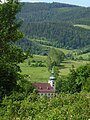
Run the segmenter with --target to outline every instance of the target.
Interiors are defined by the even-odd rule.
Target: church
[[[55,96],[55,80],[53,68],[52,70],[51,75],[48,81],[48,83],[33,83],[34,88],[38,91],[39,96],[44,96],[51,97]]]

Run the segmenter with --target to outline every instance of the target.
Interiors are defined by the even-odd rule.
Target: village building
[[[37,90],[39,95],[41,96],[45,96],[50,97],[55,96],[55,81],[54,72],[52,68],[52,72],[50,77],[48,81],[48,83],[33,83],[34,88]]]

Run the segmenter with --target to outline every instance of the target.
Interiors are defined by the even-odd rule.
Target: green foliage
[[[22,38],[22,33],[18,31],[18,27],[20,27],[20,22],[17,22],[16,19],[16,15],[19,11],[20,10],[20,6],[18,2],[18,1],[9,0],[8,2],[0,5],[0,39],[1,37],[0,44],[1,48],[5,41],[6,44],[6,42],[15,41],[18,39]]]
[[[20,10],[20,5],[17,0],[13,1],[14,0],[10,0],[6,3],[0,4],[0,97],[1,95],[0,100],[1,100],[3,96],[8,95],[10,94],[12,90],[14,90],[17,84],[17,80],[22,76],[18,73],[21,71],[19,65],[18,67],[18,63],[22,62],[27,58],[28,54],[27,52],[25,53],[22,52],[24,51],[20,48],[18,48],[12,43],[15,41],[21,38],[22,38],[22,33],[18,31],[20,24],[21,23],[17,22],[16,17],[17,12]]]
[[[23,31],[27,37],[28,35],[30,39],[34,38],[41,39],[43,37],[44,37],[47,39],[42,41],[48,41],[48,42],[52,44],[49,44],[55,47],[59,47],[57,48],[63,47],[68,49],[72,49],[81,48],[88,46],[90,44],[89,37],[90,39],[89,33],[90,35],[90,30],[84,29],[79,27],[75,27],[72,25],[68,23],[64,22],[60,21],[62,22],[38,22],[38,21],[34,23],[28,23],[27,25],[27,23],[23,26],[24,30]],[[40,42],[37,41],[37,43],[41,44],[40,43]],[[46,45],[45,42],[42,43],[45,45]],[[22,40],[20,44],[22,45]],[[27,39],[26,37],[25,39]]]
[[[52,69],[53,66],[59,66],[62,61],[64,60],[65,56],[65,54],[63,52],[52,48],[52,50],[51,48],[49,54],[48,52],[47,63],[48,69]]]
[[[20,7],[18,1],[15,1],[11,0],[6,3],[2,4],[0,4],[0,34],[1,38],[0,43],[0,99],[2,99],[2,101],[0,101],[0,120],[54,120],[65,120],[63,119],[70,120],[82,120],[86,120],[90,119],[90,110],[89,112],[90,106],[90,64],[85,65],[80,67],[76,69],[73,66],[67,79],[59,77],[59,69],[55,67],[55,76],[57,80],[58,87],[58,92],[67,92],[69,93],[69,94],[61,93],[56,95],[56,97],[50,98],[42,97],[40,98],[37,93],[32,86],[31,81],[31,77],[31,72],[34,73],[35,80],[36,82],[36,79],[41,81],[43,79],[47,81],[49,74],[49,73],[46,67],[39,67],[40,66],[45,62],[46,58],[42,57],[36,58],[32,60],[28,59],[23,63],[22,62],[26,59],[28,55],[29,50],[25,53],[19,48],[13,45],[12,40],[13,42],[15,41],[22,37],[22,32],[21,34],[18,30],[19,25],[16,21],[15,17]],[[71,7],[68,11],[65,9],[60,13],[65,13],[66,10],[68,14],[72,13],[72,11],[71,6],[67,5],[54,3],[47,7],[47,4],[42,4],[44,3],[39,4],[38,2],[38,6],[33,3],[32,5],[35,5],[34,8],[32,7],[29,8],[32,12],[33,10],[38,11],[38,9],[42,11],[40,15],[42,16],[42,13],[45,13],[47,15],[46,20],[49,16],[51,20],[52,19],[47,12],[43,11],[43,8],[48,11],[49,10],[51,15],[52,12],[50,10],[54,8],[55,8],[57,12],[57,8],[60,10],[61,7]],[[65,56],[63,52],[56,50],[52,49],[52,50],[49,54],[50,59],[50,64],[55,65],[60,65]],[[58,33],[58,30],[53,30],[53,27],[51,27],[51,35],[50,37],[48,33],[47,38],[52,41],[53,33]],[[26,72],[30,75],[29,79],[27,75],[25,76],[21,76],[20,74],[21,70],[20,67],[24,69],[22,69],[22,74]],[[59,43],[57,39],[54,40],[56,41],[52,43],[53,45],[58,47]],[[38,67],[33,68],[34,67],[30,67],[30,63],[35,63]],[[63,47],[65,45],[66,39],[64,42],[60,40],[60,41]],[[41,30],[46,30],[44,34],[48,32],[47,29],[43,28]],[[78,31],[77,29],[75,34],[72,35],[77,35]],[[87,13],[88,9],[85,9],[85,13]],[[41,49],[36,45],[37,46],[36,50]],[[50,24],[46,26],[49,29]],[[49,42],[44,42],[45,44],[49,44]],[[47,40],[43,35],[44,39],[42,40]],[[77,37],[72,39],[78,39],[78,35]],[[80,9],[79,7],[78,7],[74,9]],[[81,13],[83,13],[83,10],[81,9]],[[83,35],[87,35],[89,32],[87,34],[87,32]],[[69,35],[71,35],[72,31],[68,31],[71,32]],[[75,44],[75,40],[74,43],[72,41],[71,43]],[[46,5],[42,7],[39,7],[43,5]],[[29,11],[27,7],[26,11]],[[43,37],[40,34],[39,37]],[[71,94],[68,92],[70,92],[75,94]],[[45,53],[41,52],[46,55],[46,51]],[[44,24],[44,28],[45,26],[47,24]],[[67,33],[65,37],[68,35],[68,33]],[[67,42],[69,38],[67,37]],[[39,78],[39,74],[40,76],[42,78]],[[53,14],[56,16],[56,13]],[[71,19],[71,16],[68,18]],[[75,93],[76,92],[81,92],[79,93]],[[88,37],[87,42],[89,38],[90,37]],[[36,29],[38,26],[37,24]],[[61,66],[58,67],[62,67],[62,64]],[[58,23],[57,26],[59,25]],[[80,40],[78,43],[79,44]],[[68,43],[66,46],[67,47]],[[26,51],[26,46],[25,49]],[[42,74],[43,71],[43,76]]]
[[[57,92],[58,92],[73,93],[82,91],[86,91],[90,92],[90,80],[89,82],[90,78],[90,63],[80,66],[76,67],[78,68],[74,68],[77,66],[72,65],[72,68],[71,68],[69,73],[68,76],[65,77],[65,75],[63,76],[61,76],[61,72],[57,80],[56,81],[56,86]],[[66,70],[65,72],[67,72]]]
[[[37,59],[35,62],[34,58],[30,63],[30,59],[28,62],[28,65],[30,65],[30,67],[46,67],[45,60],[44,62],[41,60],[38,61]]]
[[[86,65],[79,67],[76,71],[77,76],[76,81],[78,85],[82,85],[81,88],[82,90],[84,86],[87,81],[88,78],[89,80],[90,74],[90,64],[86,64]],[[89,85],[89,84],[88,83],[88,85]]]
[[[59,68],[60,68],[60,73],[59,71],[60,76],[67,76],[70,72],[71,67],[72,69],[72,65],[75,67],[73,68],[77,68],[84,65],[88,63],[89,65],[90,61],[78,60],[64,60],[61,64]]]
[[[19,92],[23,92],[22,93],[26,95],[24,97],[28,95],[33,92],[33,88],[34,89],[30,80],[27,79],[29,79],[27,74],[26,77],[24,74],[24,79],[22,76],[22,78],[18,80],[16,90],[17,92],[19,89]]]
[[[63,78],[63,81],[61,77],[61,79],[57,81],[57,88],[59,88],[58,91],[61,92],[59,91],[64,92],[68,92],[72,93],[79,92],[83,90],[85,90],[89,92],[90,92],[90,88],[89,90],[90,86],[90,81],[89,83],[90,77],[90,64],[86,64],[86,65],[81,66],[77,68],[78,69],[73,68],[70,70],[70,74],[68,75],[67,80],[65,77],[65,81]]]
[[[24,41],[22,40],[17,43],[24,49],[31,48],[33,53],[45,55],[47,53],[47,49],[44,48],[44,46],[40,46],[41,45],[45,45],[52,46],[60,48],[62,47],[68,49],[73,49],[87,47],[90,43],[90,30],[88,29],[82,29],[86,27],[87,28],[90,24],[90,20],[89,22],[90,16],[90,8],[86,8],[77,6],[69,5],[58,3],[23,3],[23,6],[21,11],[17,16],[18,19],[22,19],[23,21],[23,26],[22,24],[21,29],[25,34],[25,39]],[[80,27],[75,26],[73,25],[79,25],[79,26]],[[27,40],[28,39],[31,41],[26,42]],[[80,26],[80,24],[82,26],[81,28]],[[34,45],[35,47],[32,46]],[[43,50],[42,48],[43,47]],[[41,49],[41,52],[40,50]]]
[[[71,120],[75,119],[79,120],[83,119],[88,120],[90,118],[90,114],[89,110],[90,106],[90,94],[86,92],[77,93],[73,94],[68,94],[62,93],[57,95],[57,97],[51,98],[41,97],[43,98],[38,97],[35,92],[33,92],[28,96],[23,98],[23,96],[24,94],[13,93],[11,96],[7,97],[4,98],[0,108],[0,120],[15,120],[13,119],[20,120],[24,120],[22,119],[29,120],[27,119],[34,120],[56,120],[61,119],[61,120],[65,119],[70,120],[71,118]]]
[[[89,76],[86,80],[85,84],[84,82],[83,90],[88,91],[90,92],[90,78]]]

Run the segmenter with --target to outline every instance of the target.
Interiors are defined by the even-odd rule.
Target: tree
[[[76,71],[77,75],[76,82],[78,85],[81,85],[81,88],[82,90],[85,85],[87,81],[88,83],[89,86],[90,82],[88,82],[90,80],[88,80],[90,76],[90,64],[85,64],[87,65],[80,66]]]
[[[64,60],[65,56],[65,55],[62,51],[54,49],[53,47],[52,50],[51,48],[48,54],[47,61],[47,65],[50,70],[53,66],[59,66],[62,61]]]
[[[57,92],[61,92],[70,93],[80,92],[84,90],[85,91],[90,92],[90,64],[86,64],[86,65],[81,66],[76,69],[75,69],[73,65],[72,68],[70,71],[69,75],[66,77],[62,77],[57,79],[56,84]]]
[[[86,64],[86,65],[81,66],[75,70],[76,69],[72,68],[69,75],[68,80],[69,91],[73,93],[76,92],[80,92],[82,90],[90,91],[89,86],[90,88],[90,81],[89,83],[90,77],[90,64]]]
[[[17,22],[16,15],[17,13],[20,9],[20,5],[18,1],[16,0],[8,0],[7,3],[0,4],[0,94],[1,98],[2,96],[10,94],[11,91],[16,87],[17,83],[17,81],[20,77],[20,76],[19,72],[21,71],[19,65],[18,67],[18,63],[23,62],[27,57],[28,56],[27,53],[23,53],[22,49],[16,47],[16,46],[12,43],[23,37],[23,35],[18,29],[20,26],[20,22]]]

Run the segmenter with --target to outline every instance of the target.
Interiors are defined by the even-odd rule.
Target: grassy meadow
[[[29,61],[31,62],[30,65],[31,63],[32,65],[32,61],[37,61],[35,62],[40,61],[42,61],[43,64],[46,65],[46,59],[47,57],[46,56],[34,55],[33,58],[28,58],[28,59],[23,62],[25,63],[21,63],[20,66],[21,70],[22,70],[21,74],[25,75],[29,75],[29,78],[28,79],[32,82],[47,82],[49,78],[50,74],[50,73],[47,68],[46,66],[41,67],[31,66],[28,64],[28,60]],[[72,65],[76,68],[87,63],[90,63],[90,61],[76,61],[70,60],[66,60],[62,62],[59,68],[59,75],[61,76],[65,76],[69,74],[70,70],[72,67]]]
[[[29,75],[29,80],[31,80],[31,82],[45,82],[46,80],[46,83],[49,78],[50,74],[50,73],[47,68],[48,67],[37,67],[33,66],[33,67],[29,65],[28,64],[29,59],[30,61],[34,60],[35,61],[42,61],[45,65],[46,61],[46,56],[44,56],[34,55],[33,58],[28,58],[28,59],[23,62],[25,63],[21,63],[20,66],[21,70],[22,70],[21,74],[25,75]]]
[[[85,29],[90,30],[90,26],[89,25],[77,24],[73,26],[78,27],[80,27]]]
[[[69,74],[70,70],[72,67],[73,65],[75,68],[79,68],[78,67],[83,65],[87,63],[90,63],[89,61],[82,61],[84,60],[77,61],[71,60],[67,60],[61,63],[60,71],[60,75],[62,76],[65,76]]]
[[[85,54],[79,55],[77,56],[80,57],[80,56],[84,59],[88,59],[90,55],[90,52]]]

